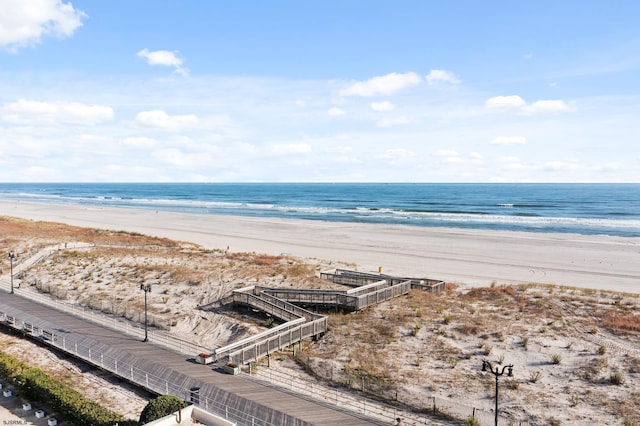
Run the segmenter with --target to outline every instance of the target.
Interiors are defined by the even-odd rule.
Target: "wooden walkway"
[[[299,306],[313,306],[334,307],[347,310],[355,311],[408,293],[412,285],[409,280],[392,282],[380,280],[345,291],[309,289],[288,289],[251,286],[233,291],[228,299],[236,305],[244,305],[260,310],[281,320],[285,323],[261,333],[216,349],[211,355],[216,361],[227,360],[239,364],[246,364],[310,338],[320,338],[328,329],[328,318],[324,315],[314,313]]]
[[[0,320],[7,326],[40,338],[48,344],[86,361],[142,387],[159,394],[172,394],[197,404],[204,409],[218,414],[241,425],[271,425],[284,426],[329,425],[354,426],[384,424],[389,423],[370,418],[325,403],[300,396],[244,377],[224,374],[212,369],[211,365],[197,364],[183,355],[149,342],[143,342],[127,334],[88,321],[25,298],[0,291]]]
[[[321,272],[320,277],[335,283],[355,287],[359,287],[382,280],[386,280],[393,285],[404,282],[411,282],[411,288],[434,293],[438,293],[443,291],[445,285],[444,281],[425,278],[414,278],[398,277],[377,273],[379,274],[360,272],[351,270],[335,269],[337,270]]]

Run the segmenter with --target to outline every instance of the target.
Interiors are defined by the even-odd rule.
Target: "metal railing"
[[[480,425],[489,426],[494,424],[495,417],[492,411],[467,405],[461,402],[432,395],[425,397],[425,411],[431,411],[435,417],[429,417],[409,409],[398,400],[398,404],[387,403],[362,396],[353,392],[344,391],[324,385],[319,382],[305,379],[271,367],[258,366],[251,372],[252,376],[261,380],[276,384],[297,394],[308,396],[367,416],[376,418],[392,424],[395,419],[401,417],[405,425],[428,425],[451,424],[447,421],[440,421],[437,417],[450,417],[458,419],[466,419],[473,416],[479,421]],[[529,419],[515,419],[511,417],[500,415],[499,422],[504,425],[529,426]]]
[[[144,325],[126,320],[122,317],[106,313],[56,298],[29,288],[16,288],[14,293],[18,296],[24,297],[63,312],[69,313],[73,315],[100,325],[124,332],[129,335],[142,339],[144,336]],[[153,328],[148,328],[148,340],[156,344],[172,350],[181,354],[194,356],[200,353],[210,353],[211,349],[199,344],[173,336],[169,332]]]
[[[48,344],[100,368],[110,372],[152,392],[163,395],[170,394],[194,403],[204,409],[241,425],[262,426],[280,426],[280,423],[272,423],[263,419],[250,415],[246,411],[227,404],[220,403],[218,398],[211,398],[198,394],[197,401],[194,401],[193,386],[184,384],[189,382],[188,377],[180,374],[183,378],[181,385],[149,372],[125,360],[107,355],[95,349],[95,345],[74,339],[74,335],[36,327],[31,324],[4,312],[0,312],[0,320],[13,329],[26,333],[43,340]],[[194,379],[190,379],[193,385],[199,384]],[[305,422],[297,421],[296,424],[305,425]],[[174,371],[172,377],[177,377]]]

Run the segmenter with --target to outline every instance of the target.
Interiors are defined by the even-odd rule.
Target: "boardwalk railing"
[[[193,388],[198,384],[196,380],[175,372],[166,377],[149,371],[136,365],[136,358],[129,355],[119,357],[107,348],[94,341],[87,341],[85,337],[76,340],[77,336],[63,331],[58,332],[51,330],[35,327],[30,323],[4,312],[0,312],[0,321],[13,329],[43,340],[48,344],[100,368],[110,372],[152,392],[160,395],[169,394],[177,396],[187,401],[193,402],[208,411],[216,414],[240,425],[263,426],[281,426],[280,422],[271,423],[262,417],[250,415],[245,410],[236,408],[233,404],[224,404],[225,399],[233,402],[234,398],[229,398],[224,391],[219,391],[220,397],[212,398],[202,394],[198,395],[197,401],[194,401]],[[297,421],[299,425],[306,426],[305,422]],[[166,379],[170,376],[173,380]]]
[[[18,295],[29,299],[63,312],[66,312],[92,322],[118,330],[135,337],[144,338],[144,333],[143,324],[132,322],[113,314],[109,314],[74,303],[58,299],[45,293],[41,293],[30,288],[20,288],[15,290]],[[150,327],[148,330],[148,340],[154,343],[172,350],[178,353],[194,356],[199,353],[210,353],[211,349],[187,340],[182,339],[170,334],[169,332]]]
[[[419,289],[429,292],[437,293],[443,291],[445,285],[444,281],[424,278],[417,278],[395,277],[390,275],[369,273],[340,269],[336,269],[332,271],[325,271],[320,273],[320,277],[335,283],[349,286],[358,287],[383,279],[388,281],[393,284],[410,280],[412,288]]]
[[[293,304],[278,298],[270,294],[262,287],[252,286],[233,291],[233,303],[246,305],[259,309],[287,322],[258,334],[215,350],[214,355],[216,360],[228,359],[230,361],[245,364],[259,359],[272,353],[300,342],[305,339],[314,338],[325,333],[328,328],[328,320],[326,316],[313,313]]]
[[[370,283],[354,289],[345,291],[333,290],[291,289],[271,288],[252,286],[232,291],[232,301],[236,304],[247,305],[265,312],[287,322],[264,332],[216,349],[213,354],[216,360],[226,359],[233,362],[244,364],[258,360],[262,357],[310,338],[316,338],[327,332],[328,326],[328,317],[304,309],[294,303],[306,305],[336,306],[351,310],[359,310],[371,305],[408,293],[411,287],[410,280],[389,285],[386,279],[375,283]]]
[[[334,405],[346,407],[361,414],[381,419],[392,425],[397,417],[403,418],[403,424],[410,426],[437,424],[442,423],[408,409],[404,408],[400,400],[395,405],[379,401],[350,392],[324,386],[320,383],[302,378],[274,368],[260,366],[251,372],[252,376],[262,380],[277,384],[298,394],[307,395]],[[495,416],[493,411],[470,406],[461,402],[432,395],[425,397],[425,411],[431,411],[435,414],[440,415],[444,414],[455,418],[464,419],[474,416],[482,426],[494,425]],[[529,420],[525,418],[519,418],[509,417],[501,414],[498,421],[502,425],[529,426]]]

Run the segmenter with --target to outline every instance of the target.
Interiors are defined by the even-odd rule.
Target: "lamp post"
[[[504,365],[500,371],[500,366],[496,366],[494,369],[490,362],[486,360],[482,360],[482,371],[486,372],[488,368],[491,373],[495,376],[496,385],[495,398],[495,426],[498,426],[498,385],[499,377],[503,375],[507,370],[508,372],[507,377],[513,377],[513,364]]]
[[[144,326],[145,336],[143,342],[148,342],[147,323],[148,325],[147,318],[147,293],[151,291],[151,287],[150,285],[140,284],[140,289],[144,291]]]
[[[14,294],[13,278],[13,260],[15,257],[15,253],[12,251],[11,251],[8,256],[8,257],[10,261],[10,275],[11,289],[10,293],[13,294]]]

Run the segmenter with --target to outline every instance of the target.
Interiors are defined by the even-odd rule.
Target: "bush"
[[[513,390],[517,390],[519,387],[520,382],[517,379],[513,378],[509,378],[505,380],[505,386],[509,389]]]
[[[606,352],[606,346],[604,345],[600,345],[597,351],[598,355],[604,355]]]
[[[47,403],[63,418],[77,425],[112,425],[116,423],[123,423],[123,417],[102,407],[97,403],[86,398],[80,393],[47,375],[41,370],[37,368],[29,368],[21,372],[17,378],[22,393],[30,399]]]
[[[159,419],[179,410],[180,409],[186,407],[186,403],[181,399],[173,395],[163,395],[152,400],[146,405],[141,414],[139,422],[141,424],[145,424],[155,420]]]
[[[540,379],[542,374],[541,371],[531,371],[529,376],[529,380],[531,383],[535,383]]]
[[[466,419],[464,423],[465,426],[480,426],[480,422],[479,421],[475,416],[472,415]]]
[[[63,418],[76,425],[82,425],[110,426],[116,423],[123,425],[130,425],[137,423],[125,420],[122,416],[105,409],[95,402],[86,398],[81,394],[68,386],[52,378],[38,368],[31,368],[9,355],[0,352],[0,376],[13,381],[18,384],[19,391],[27,398],[47,404]]]
[[[482,347],[484,355],[489,355],[493,349],[493,346],[489,344],[486,343],[482,345]]]
[[[561,355],[556,353],[551,356],[551,363],[556,365],[560,364],[562,360],[562,356]]]
[[[622,385],[624,382],[624,376],[622,372],[618,370],[613,372],[610,375],[610,382],[615,385]]]

